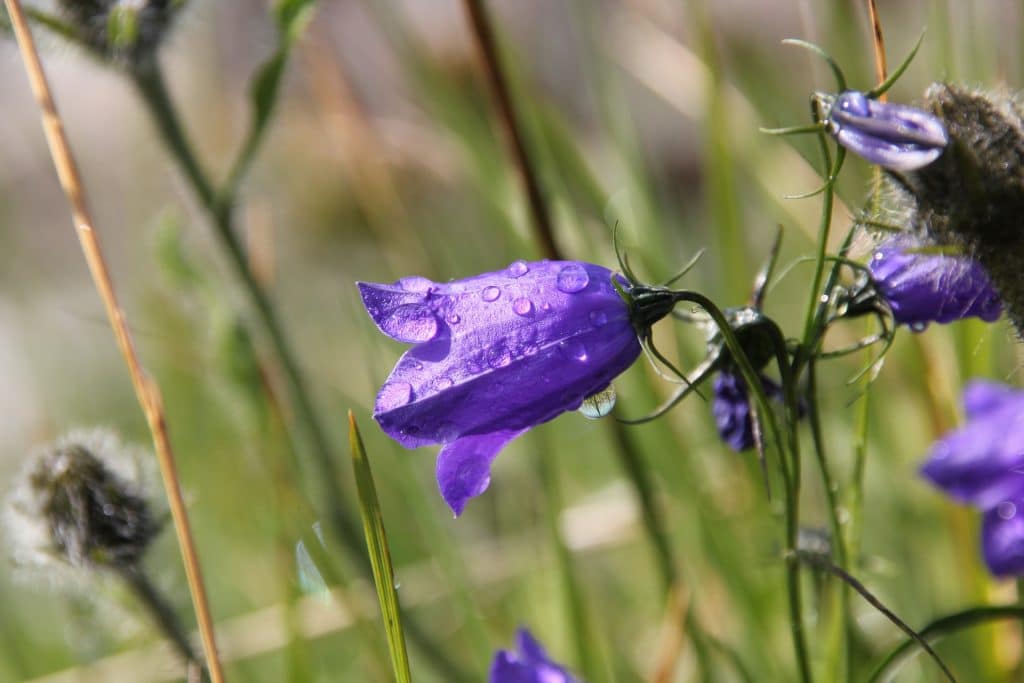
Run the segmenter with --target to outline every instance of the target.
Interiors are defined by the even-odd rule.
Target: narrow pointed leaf
[[[400,683],[412,683],[397,593],[395,589],[395,578],[380,507],[364,445],[352,412],[348,411],[349,436],[360,509],[372,569],[396,680]]]

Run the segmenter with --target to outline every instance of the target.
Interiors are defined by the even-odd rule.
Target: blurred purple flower
[[[543,648],[526,629],[521,628],[517,631],[516,642],[516,652],[500,650],[496,653],[490,670],[489,683],[577,683],[577,679],[572,676],[562,667],[548,658],[547,654]]]
[[[984,511],[982,538],[983,556],[991,572],[997,576],[1024,575],[1024,392],[998,383],[976,380],[966,386],[963,397],[967,422],[960,428],[946,435],[933,446],[928,459],[921,468],[921,474],[954,499],[977,507]]]
[[[894,171],[912,171],[928,165],[940,156],[948,143],[948,136],[945,126],[937,117],[917,108],[870,99],[863,92],[847,91],[837,96],[831,108],[828,118],[830,129],[839,144],[870,162]]]
[[[755,445],[749,393],[744,379],[738,372],[726,370],[719,373],[714,381],[713,390],[712,410],[721,439],[735,451],[740,452],[750,449]],[[761,381],[766,394],[770,399],[783,400],[782,388],[769,378],[762,376]]]
[[[993,322],[1002,314],[1002,303],[983,267],[969,257],[914,252],[915,245],[906,238],[899,236],[885,241],[875,251],[868,267],[880,295],[887,302],[895,321],[920,330],[930,322],[947,323],[967,317],[978,317],[987,322]]]
[[[567,261],[516,262],[504,270],[441,284],[419,277],[406,277],[393,284],[358,283],[364,305],[381,332],[396,340],[416,344],[400,359],[378,394],[373,415],[386,433],[407,448],[443,444],[437,463],[437,477],[442,496],[457,516],[470,498],[481,494],[489,485],[491,462],[509,441],[535,426],[580,406],[584,399],[603,390],[640,355],[641,347],[630,319],[630,308],[612,285],[612,271],[598,265]]]

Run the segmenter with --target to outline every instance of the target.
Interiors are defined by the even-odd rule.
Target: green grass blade
[[[412,683],[392,564],[382,517],[371,470],[362,440],[353,413],[349,410],[349,436],[360,509],[375,585],[383,619],[396,680],[400,683]]]

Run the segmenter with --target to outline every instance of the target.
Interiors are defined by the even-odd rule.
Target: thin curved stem
[[[231,203],[223,201],[203,170],[186,136],[166,87],[159,64],[155,62],[132,73],[132,78],[171,156],[179,166],[200,203],[209,216],[219,242],[244,290],[259,325],[264,332],[284,376],[287,395],[308,441],[324,491],[329,517],[329,527],[359,564],[360,570],[367,576],[370,568],[363,546],[362,533],[343,506],[344,496],[329,439],[314,406],[294,353],[281,325],[272,301],[250,268],[244,247],[236,234]],[[463,680],[467,676],[414,620],[406,624],[407,634],[418,644],[437,670],[451,680]]]
[[[917,632],[924,641],[934,642],[963,630],[994,621],[1010,619],[1024,620],[1024,606],[1014,605],[986,606],[971,608],[936,619]],[[881,662],[868,679],[868,683],[882,683],[892,680],[896,668],[906,660],[915,649],[922,646],[918,640],[908,639],[895,649]]]
[[[145,416],[153,441],[164,487],[176,533],[202,641],[208,669],[214,683],[221,683],[225,680],[217,650],[212,617],[193,536],[177,473],[177,467],[167,428],[160,390],[155,380],[148,375],[138,355],[127,321],[118,301],[113,283],[86,200],[81,178],[48,84],[35,45],[19,0],[5,0],[28,77],[42,117],[44,131],[61,184],[69,203],[76,232],[96,289],[102,300],[119,349],[127,367],[136,396]]]
[[[201,666],[201,660],[197,657],[182,625],[173,609],[162,596],[141,567],[121,567],[117,572],[153,619],[160,631],[166,636],[185,663]]]
[[[799,527],[800,459],[798,438],[796,432],[798,405],[794,374],[787,355],[785,340],[780,330],[772,323],[769,328],[784,392],[787,422],[787,441],[783,441],[781,430],[758,375],[721,310],[707,297],[695,291],[681,291],[674,294],[677,301],[687,301],[697,304],[709,314],[719,328],[724,341],[757,403],[757,408],[765,418],[777,448],[784,482],[786,517],[785,521],[786,575],[790,623],[795,657],[800,679],[803,683],[812,681],[808,650],[803,625],[797,538]]]

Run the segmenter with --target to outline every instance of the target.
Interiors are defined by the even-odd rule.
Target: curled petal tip
[[[464,436],[444,446],[438,457],[436,468],[437,481],[443,498],[457,518],[462,513],[468,500],[481,494],[488,488],[491,479],[490,472],[492,462],[505,445],[527,430],[503,431],[488,434]]]

